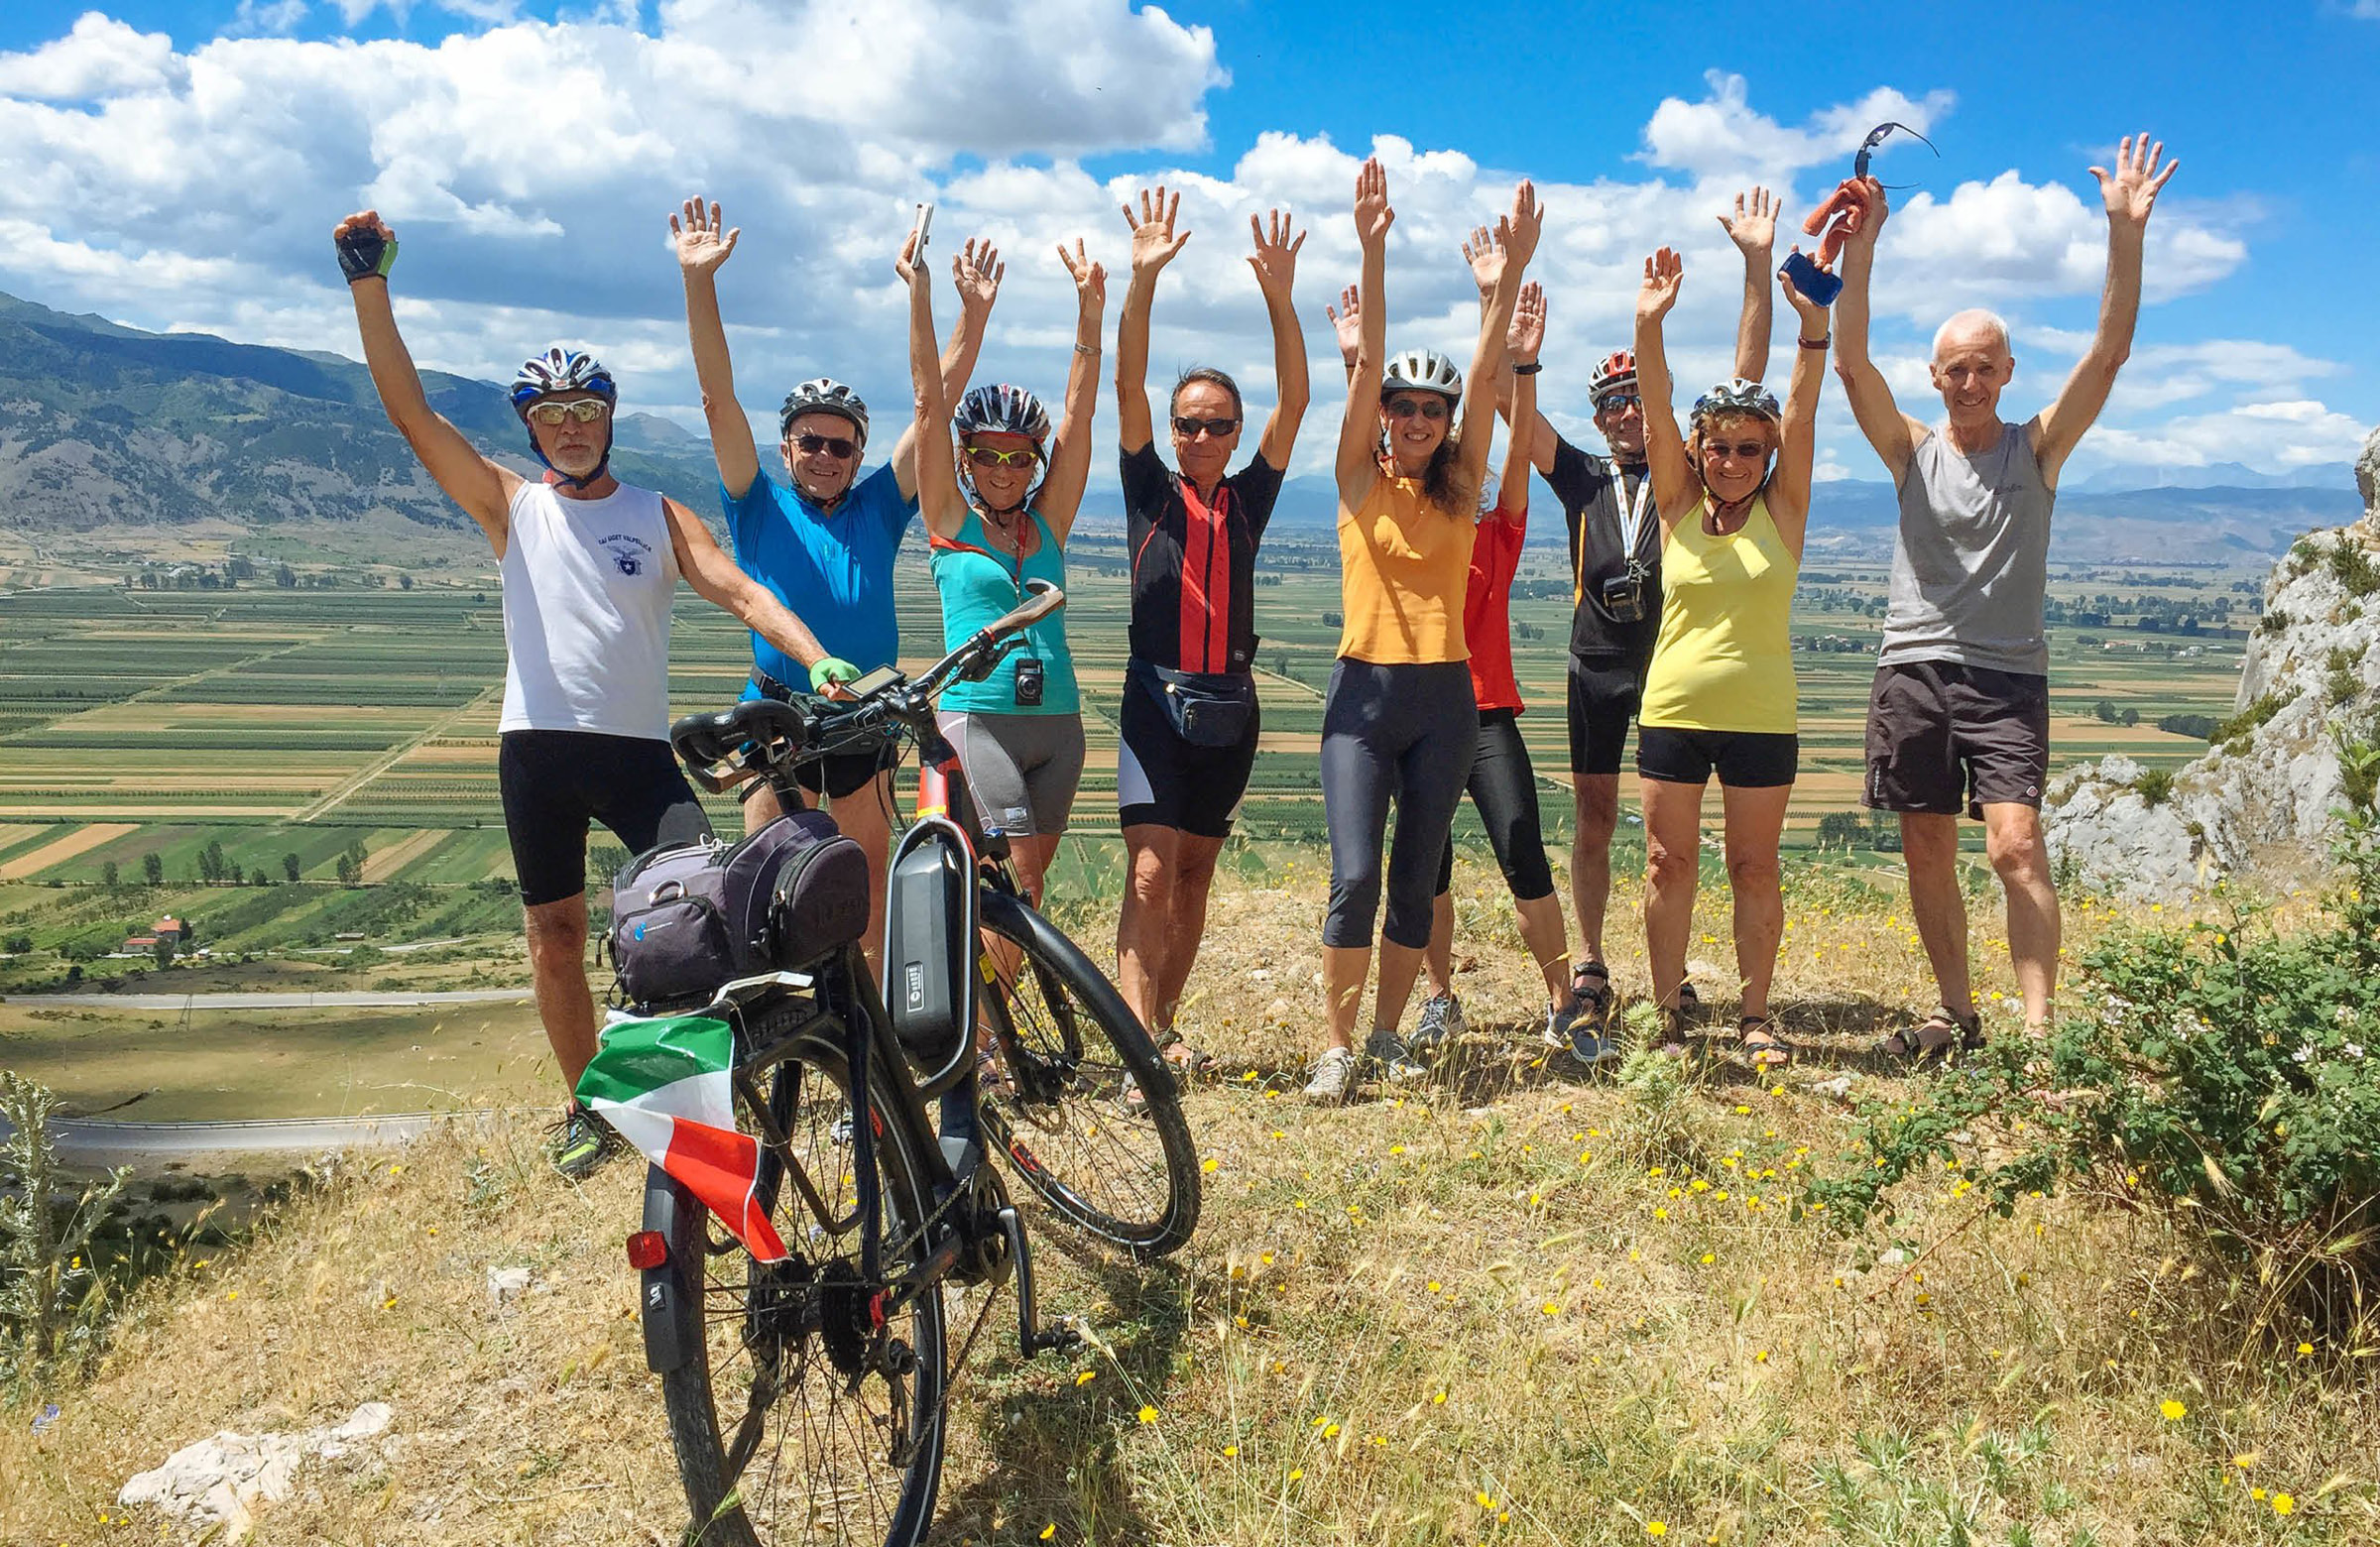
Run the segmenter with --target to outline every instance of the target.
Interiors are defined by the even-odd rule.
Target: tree
[[[2110,700],[2103,698],[2094,703],[2092,711],[2094,719],[2102,723],[2115,723],[2118,718],[2118,712]]]
[[[210,840],[200,852],[198,863],[200,879],[207,884],[212,885],[222,880],[227,873],[222,847],[219,841]]]
[[[103,863],[102,870],[102,886],[112,892],[119,887],[119,868],[117,862],[111,860]]]
[[[1827,813],[1821,817],[1817,830],[1818,845],[1822,848],[1840,848],[1847,851],[1858,844],[1866,834],[1867,826],[1857,811],[1840,810]]]
[[[283,855],[283,869],[288,882],[295,883],[300,879],[301,865],[299,856],[293,851]]]
[[[2141,717],[2140,712],[2136,706],[2126,706],[2120,715],[2119,723],[2126,727],[2133,727],[2139,724]]]
[[[358,872],[356,863],[351,854],[343,852],[336,858],[335,871],[337,880],[341,885],[350,886],[354,885],[357,879]]]
[[[157,965],[161,968],[170,966],[175,957],[176,945],[173,937],[160,935],[157,939],[154,948],[154,954]]]
[[[142,866],[145,883],[153,888],[162,885],[164,877],[162,854],[154,850],[143,856]]]

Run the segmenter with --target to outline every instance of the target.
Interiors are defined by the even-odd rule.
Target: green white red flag
[[[755,1194],[759,1148],[756,1138],[736,1130],[731,1073],[734,1055],[733,1032],[726,1022],[706,1015],[615,1020],[604,1029],[598,1051],[575,1088],[581,1104],[611,1125],[631,1145],[694,1193],[760,1261],[781,1260],[789,1254]]]

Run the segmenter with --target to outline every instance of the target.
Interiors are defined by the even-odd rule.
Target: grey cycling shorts
[[[1085,739],[1080,714],[1024,714],[946,712],[937,714],[937,725],[956,751],[986,825],[1012,837],[1055,836],[1064,832],[1085,764]]]

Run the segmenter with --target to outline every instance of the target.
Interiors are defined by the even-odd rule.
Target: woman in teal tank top
[[[1071,254],[1059,249],[1078,294],[1078,328],[1061,422],[1053,436],[1047,413],[1033,393],[1007,384],[974,388],[955,407],[943,399],[926,273],[905,249],[898,269],[910,292],[910,351],[916,413],[919,498],[929,536],[930,567],[942,601],[945,650],[953,649],[1024,600],[1027,581],[1065,582],[1064,549],[1087,483],[1105,291],[1105,269],[1087,259],[1079,239]],[[955,684],[940,699],[940,726],[957,751],[985,822],[1008,836],[1016,877],[1031,901],[1040,901],[1046,870],[1066,825],[1085,760],[1079,693],[1061,610],[1030,629],[1025,642],[984,682]]]
[[[1778,280],[1802,326],[1784,406],[1756,382],[1735,379],[1717,387],[1695,404],[1689,436],[1680,436],[1661,327],[1679,293],[1683,265],[1667,247],[1646,261],[1635,320],[1635,347],[1650,479],[1663,541],[1664,617],[1639,720],[1638,757],[1647,847],[1644,916],[1655,995],[1674,1045],[1683,1047],[1680,996],[1700,867],[1701,809],[1713,773],[1722,782],[1725,856],[1733,899],[1733,934],[1741,985],[1738,1029],[1743,1052],[1755,1066],[1783,1064],[1791,1054],[1770,1023],[1768,1001],[1783,928],[1779,843],[1798,759],[1788,611],[1806,535],[1815,447],[1815,416],[1829,340],[1829,314],[1780,272]]]

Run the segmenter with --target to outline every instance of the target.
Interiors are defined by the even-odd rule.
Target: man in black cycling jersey
[[[1637,711],[1661,617],[1660,535],[1645,474],[1645,433],[1632,353],[1622,349],[1602,358],[1589,381],[1595,423],[1611,450],[1607,458],[1585,452],[1563,437],[1541,413],[1533,416],[1531,462],[1562,504],[1569,534],[1575,607],[1568,674],[1568,721],[1576,818],[1570,882],[1586,958],[1574,965],[1572,986],[1584,1020],[1600,1028],[1607,1024],[1613,993],[1603,944],[1610,881],[1609,851],[1618,816],[1619,770],[1629,725]],[[1772,320],[1772,253],[1777,205],[1764,187],[1737,194],[1733,213],[1718,218],[1743,257],[1745,281],[1736,347],[1735,375],[1757,381],[1765,371]],[[1509,378],[1499,384],[1499,403],[1509,411]]]
[[[678,577],[796,658],[814,662],[825,654],[803,623],[734,565],[698,520],[672,499],[620,483],[609,471],[617,384],[590,353],[557,345],[521,367],[510,396],[546,477],[533,480],[483,454],[431,407],[395,321],[387,279],[399,248],[393,230],[371,210],[341,220],[332,236],[349,284],[367,364],[386,413],[435,481],[482,528],[502,564],[507,672],[499,750],[501,800],[525,908],[525,928],[539,1013],[566,1087],[572,1089],[598,1046],[594,1006],[586,978],[586,840],[591,821],[601,821],[633,852],[707,835],[708,823],[667,742],[667,655],[670,609]],[[565,1176],[586,1176],[613,1150],[608,1129],[571,1101],[552,1157]]]

